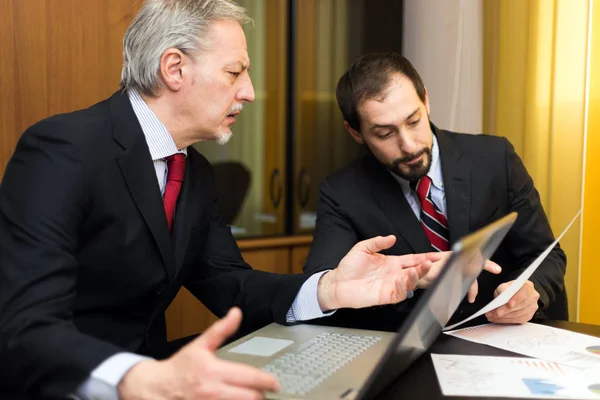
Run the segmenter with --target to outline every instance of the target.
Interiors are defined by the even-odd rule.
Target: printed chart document
[[[476,396],[497,397],[583,399],[600,399],[600,373],[596,375],[596,379],[580,376],[576,370],[553,362],[524,358],[477,356],[451,355],[430,354],[431,355],[442,393],[446,396]]]
[[[445,327],[444,331],[453,329],[463,324],[488,312],[508,303],[508,301],[512,298],[531,276],[564,235],[579,216],[582,210],[580,210],[557,239],[543,252],[534,260],[508,288],[480,310],[469,317],[461,321],[450,326]]]
[[[587,373],[585,370],[596,372],[598,380],[600,380],[600,338],[533,323],[528,323],[521,325],[510,325],[488,324],[446,332],[446,334],[470,341],[545,360],[580,369],[582,374]]]

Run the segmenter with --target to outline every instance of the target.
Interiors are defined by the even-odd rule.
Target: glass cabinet
[[[402,0],[236,0],[247,9],[256,24],[245,28],[251,62],[251,72],[256,94],[255,102],[246,106],[232,130],[235,136],[224,147],[210,141],[194,145],[215,167],[217,191],[224,219],[237,238],[311,233],[315,224],[319,184],[328,175],[359,157],[365,150],[354,142],[345,129],[335,96],[337,81],[353,60],[365,53],[376,51],[401,51],[402,35]]]

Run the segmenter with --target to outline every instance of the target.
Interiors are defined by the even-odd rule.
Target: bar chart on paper
[[[442,392],[445,396],[478,396],[499,397],[577,399],[600,399],[600,375],[596,375],[597,382],[593,381],[594,377],[580,374],[580,370],[544,360],[504,357],[449,355],[432,354],[431,356]]]

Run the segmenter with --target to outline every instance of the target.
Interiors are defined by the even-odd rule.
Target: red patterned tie
[[[430,241],[433,248],[438,251],[447,251],[449,248],[448,240],[449,236],[448,223],[446,218],[439,209],[433,202],[431,196],[431,179],[427,176],[423,176],[418,182],[416,186],[416,192],[421,204],[421,224]]]
[[[168,172],[163,201],[168,224],[170,232],[172,230],[173,220],[177,199],[180,192],[185,173],[186,163],[184,154],[178,153],[166,158]]]

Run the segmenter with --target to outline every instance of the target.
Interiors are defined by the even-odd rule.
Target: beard
[[[228,143],[231,138],[232,138],[233,134],[231,130],[227,131],[221,131],[219,134],[219,135],[216,140],[217,144],[222,145],[224,145]]]
[[[419,180],[428,173],[432,162],[431,148],[425,148],[417,152],[394,160],[391,165],[386,165],[393,173],[410,182]],[[415,159],[423,155],[422,159],[418,163],[409,165],[403,164],[405,162]]]
[[[224,145],[228,143],[231,138],[232,138],[233,134],[230,128],[229,129],[220,131],[218,136],[216,140],[219,145]],[[243,104],[236,104],[231,107],[228,112],[227,115],[229,115],[237,111],[241,112],[243,109]]]

